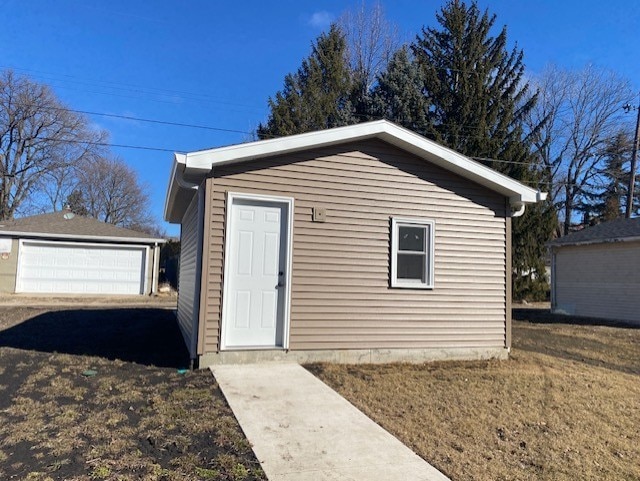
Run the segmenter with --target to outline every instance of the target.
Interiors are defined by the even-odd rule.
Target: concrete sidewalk
[[[297,364],[253,364],[249,365],[217,365],[210,368],[248,439],[269,481],[378,480],[445,481],[449,479],[417,455],[313,375]]]

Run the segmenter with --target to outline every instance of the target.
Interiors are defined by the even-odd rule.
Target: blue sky
[[[111,143],[164,150],[149,150],[114,147],[113,151],[137,170],[141,179],[150,186],[152,215],[161,220],[172,155],[169,151],[193,151],[247,140],[260,121],[267,119],[267,98],[282,87],[284,75],[295,70],[309,53],[311,41],[346,9],[359,5],[361,1],[252,1],[222,2],[200,0],[184,1],[116,0],[104,1],[74,0],[0,0],[0,69],[9,68],[50,85],[71,109],[198,125],[236,131],[232,132],[171,126],[91,115],[91,121],[111,132]],[[635,89],[640,90],[640,3],[633,0],[566,0],[479,0],[479,6],[497,14],[497,26],[507,25],[510,43],[523,49],[529,74],[537,73],[550,63],[578,68],[590,63],[614,70],[631,80]],[[396,23],[403,39],[412,40],[422,27],[435,25],[435,14],[445,2],[433,1],[386,0],[382,3],[389,21]],[[169,235],[178,235],[179,227],[163,224]]]

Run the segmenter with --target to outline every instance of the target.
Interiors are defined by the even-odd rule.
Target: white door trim
[[[220,327],[220,350],[226,350],[225,337],[225,328],[229,310],[227,301],[229,293],[229,285],[227,281],[230,277],[229,268],[230,261],[229,248],[231,226],[231,207],[234,201],[239,200],[276,203],[285,207],[287,212],[287,235],[284,241],[286,245],[284,302],[283,311],[282,329],[283,335],[282,346],[277,346],[276,349],[280,348],[285,350],[289,348],[291,293],[293,235],[294,198],[284,197],[256,194],[250,194],[234,192],[226,192],[225,225],[223,289],[222,296],[222,313]],[[235,345],[232,349],[239,350]]]
[[[142,295],[150,294],[149,289],[149,266],[153,266],[151,270],[153,276],[153,271],[154,261],[152,257],[152,252],[149,246],[145,246],[145,255],[143,263],[143,278]]]

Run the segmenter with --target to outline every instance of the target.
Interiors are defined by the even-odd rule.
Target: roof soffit
[[[526,186],[517,181],[463,155],[429,140],[411,131],[384,120],[365,123],[314,132],[241,144],[189,153],[180,159],[176,157],[175,162],[184,163],[183,179],[187,174],[192,181],[201,181],[217,166],[222,165],[248,162],[263,158],[369,139],[377,138],[501,194],[508,198],[517,216],[523,212],[525,204],[537,202],[546,198],[546,194]],[[178,223],[184,208],[184,202],[172,209],[172,198],[168,196],[165,212],[166,219]],[[178,181],[174,166],[168,194],[172,195],[172,189],[180,189],[175,185]],[[173,193],[174,201],[177,196]]]

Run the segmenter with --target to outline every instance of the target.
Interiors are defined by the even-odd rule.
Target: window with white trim
[[[433,257],[434,221],[421,219],[392,218],[391,247],[391,287],[406,288],[433,288]]]

